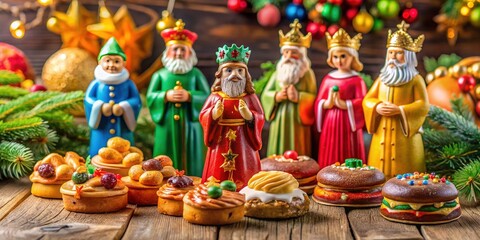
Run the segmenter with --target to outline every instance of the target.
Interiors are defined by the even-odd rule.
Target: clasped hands
[[[244,100],[240,99],[239,102],[238,109],[241,115],[245,120],[249,121],[253,119],[253,115],[251,111],[249,109],[247,105]],[[222,100],[218,100],[220,101],[217,101],[212,111],[212,118],[215,120],[221,117],[223,113],[224,109],[224,105]]]
[[[392,103],[386,102],[381,102],[383,103],[379,103],[376,108],[376,112],[381,115],[384,116],[388,117],[400,114],[400,107]]]
[[[190,95],[188,91],[184,89],[178,89],[176,90],[168,90],[166,94],[166,100],[169,102],[185,102],[189,101],[190,97]]]
[[[122,107],[118,104],[113,104],[113,105],[108,103],[104,103],[102,106],[102,114],[107,117],[111,116],[112,114],[116,116],[120,116],[123,115],[124,111]]]
[[[278,102],[282,102],[288,100],[289,100],[292,102],[297,103],[299,99],[298,92],[295,87],[294,85],[286,85],[288,86],[284,86],[280,91],[276,93],[275,97],[275,101]]]
[[[342,100],[340,97],[338,92],[333,90],[333,86],[332,88],[330,88],[327,99],[323,104],[323,109],[330,109],[336,106],[336,107],[344,110],[347,109],[346,101]]]

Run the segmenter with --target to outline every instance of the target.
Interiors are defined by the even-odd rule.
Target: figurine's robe
[[[155,133],[155,142],[153,152],[154,156],[161,155],[168,155],[172,160],[176,169],[185,170],[188,175],[201,176],[204,164],[205,152],[205,148],[203,142],[203,134],[201,126],[198,120],[200,111],[210,91],[207,81],[199,69],[194,67],[190,72],[183,74],[173,74],[165,68],[162,68],[153,75],[147,92],[147,105],[150,111],[152,119],[156,126]],[[172,90],[179,84],[190,93],[190,101],[182,103],[175,103],[166,101],[166,95],[168,90]]]
[[[275,154],[282,154],[288,150],[295,150],[300,155],[311,156],[311,126],[314,121],[313,110],[313,106],[317,89],[316,80],[313,72],[310,68],[299,80],[295,87],[298,92],[298,103],[287,100],[282,102],[275,102],[275,94],[283,89],[276,77],[277,72],[272,75],[262,93],[261,100],[263,108],[265,112],[265,119],[271,122],[269,128],[269,134],[267,150],[267,156]]]
[[[379,79],[376,80],[372,87],[366,95],[363,103],[366,125],[368,132],[373,134],[368,160],[369,165],[379,168],[388,177],[408,172],[425,172],[424,149],[421,134],[421,127],[425,119],[429,109],[429,104],[424,80],[420,75],[416,75],[412,80],[405,84],[395,87],[388,87]],[[383,102],[390,102],[400,107],[401,114],[390,117],[380,116],[376,110],[377,105]]]
[[[366,87],[363,79],[356,74],[350,75],[343,77],[334,77],[328,73],[324,78],[320,87],[315,104],[316,128],[320,133],[318,161],[321,168],[328,166],[337,162],[342,163],[348,158],[357,158],[365,161],[365,155],[363,135],[362,129],[365,125],[362,105],[362,101],[366,93]],[[323,105],[328,98],[329,91],[334,86],[340,87],[338,92],[340,99],[346,101],[347,109],[341,109],[335,106],[330,109],[324,109]]]
[[[136,120],[139,114],[141,107],[141,102],[138,91],[132,80],[128,79],[118,82],[113,83],[96,79],[91,83],[86,91],[84,103],[87,122],[90,128],[90,146],[89,153],[92,157],[98,154],[99,149],[106,146],[108,139],[118,136],[130,141],[131,145],[134,146],[134,137],[133,132],[136,127]],[[120,116],[111,115],[111,116],[104,116],[102,112],[102,105],[106,103],[112,105],[117,104],[123,108],[124,113]]]
[[[205,104],[200,114],[200,119],[204,132],[204,140],[208,148],[202,182],[205,182],[210,176],[214,176],[217,180],[229,180],[230,173],[226,170],[233,168],[231,175],[239,190],[246,186],[249,179],[261,169],[259,151],[262,146],[262,140],[261,135],[264,122],[264,115],[260,102],[255,94],[243,94],[239,97],[233,99],[222,92],[215,92],[210,95]],[[238,110],[238,103],[239,99],[243,99],[252,113],[254,119],[247,121],[242,118]],[[212,112],[217,101],[223,101],[224,105],[223,115],[215,121],[212,117]],[[235,136],[231,134],[233,132]]]

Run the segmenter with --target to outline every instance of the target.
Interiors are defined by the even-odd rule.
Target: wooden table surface
[[[463,216],[458,220],[450,223],[438,225],[426,225],[418,226],[389,222],[381,217],[377,208],[355,209],[325,206],[312,202],[310,212],[302,217],[293,219],[277,221],[269,221],[250,218],[245,218],[239,223],[219,227],[215,226],[201,226],[188,223],[180,217],[174,217],[163,215],[157,212],[156,206],[148,207],[138,207],[131,205],[119,212],[106,214],[88,214],[74,213],[63,209],[63,204],[61,200],[44,199],[36,197],[30,194],[31,183],[26,178],[19,180],[4,180],[0,182],[0,239],[139,239],[242,239],[460,239],[464,240],[475,239],[480,239],[480,207],[472,208],[462,207]],[[54,227],[53,231],[47,231],[46,226]]]

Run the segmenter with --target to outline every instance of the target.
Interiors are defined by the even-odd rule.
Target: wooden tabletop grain
[[[6,180],[0,181],[0,239],[133,239],[137,240],[154,239],[236,239],[240,240],[257,239],[281,240],[292,239],[403,239],[456,239],[469,240],[480,239],[480,207],[469,208],[462,207],[462,216],[459,220],[449,223],[437,225],[412,225],[390,222],[380,216],[378,208],[355,209],[349,208],[325,206],[311,201],[310,212],[302,217],[293,219],[274,221],[261,220],[245,217],[241,222],[224,226],[203,226],[191,224],[179,217],[166,216],[158,213],[156,206],[146,207],[138,207],[134,205],[130,205],[125,209],[118,212],[105,214],[88,214],[74,213],[63,209],[62,200],[43,199],[30,194],[31,183],[25,178],[20,180]]]

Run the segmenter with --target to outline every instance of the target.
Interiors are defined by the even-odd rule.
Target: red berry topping
[[[292,150],[289,150],[285,152],[284,155],[285,158],[294,160],[298,160],[298,153],[296,151]]]
[[[38,168],[39,175],[44,178],[49,178],[54,176],[55,174],[55,169],[53,165],[49,163],[43,163],[45,164],[41,164]]]
[[[101,178],[101,182],[103,186],[107,189],[112,189],[116,186],[117,182],[117,179],[115,174],[111,173],[105,173]]]

